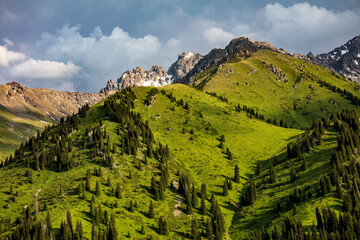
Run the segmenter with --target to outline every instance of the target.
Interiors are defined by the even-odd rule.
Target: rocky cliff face
[[[54,121],[58,121],[60,118],[77,112],[80,107],[86,104],[93,105],[105,98],[105,94],[97,94],[74,92],[63,92],[47,89],[33,89],[25,87],[15,82],[14,82],[3,85],[0,85],[0,106],[18,117],[43,120],[51,122]]]
[[[212,50],[200,60],[186,76],[177,80],[176,82],[187,84],[191,83],[191,78],[201,72],[209,68],[227,60],[232,58],[239,57],[249,57],[253,53],[259,50],[264,49],[270,50],[283,53],[286,53],[286,51],[277,49],[270,44],[271,43],[263,42],[251,41],[249,38],[241,37],[234,39],[227,45],[225,49],[214,49]]]
[[[307,56],[312,62],[318,65],[324,66],[331,69],[347,78],[349,78],[354,81],[360,82],[360,35],[350,40],[345,44],[327,53],[325,53],[315,56],[310,52]]]
[[[185,52],[178,56],[178,57],[177,61],[173,63],[170,67],[167,72],[167,74],[171,76],[172,80],[172,81],[176,82],[179,79],[183,77],[192,70],[195,65],[203,58],[200,54],[191,52],[187,53]]]
[[[100,90],[100,93],[107,95],[106,96],[110,95],[114,93],[118,90],[118,87],[116,83],[111,79],[109,79],[107,83],[106,87]]]
[[[164,86],[168,84],[172,83],[171,77],[169,76],[161,66],[152,66],[152,68],[148,71],[144,71],[140,66],[132,70],[131,72],[130,70],[125,71],[117,81],[118,85],[118,89],[122,89],[127,87],[142,86],[152,86],[157,87]]]
[[[142,86],[146,86],[161,87],[170,84],[183,77],[200,61],[202,57],[200,54],[191,52],[187,53],[185,52],[178,56],[177,61],[173,63],[167,72],[160,66],[152,66],[150,70],[146,71],[139,66],[131,71],[130,69],[126,71],[118,78],[116,83],[110,79],[107,83],[106,87],[100,90],[100,93],[107,95],[112,94],[117,91],[127,87]]]

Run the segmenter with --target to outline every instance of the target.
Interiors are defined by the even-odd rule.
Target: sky
[[[126,70],[141,66],[147,70],[153,65],[161,65],[166,71],[180,53],[191,51],[206,55],[212,48],[223,48],[235,37],[245,36],[255,41],[266,41],[278,48],[283,48],[290,52],[306,54],[311,51],[315,54],[328,52],[360,34],[360,0],[314,0],[310,1],[284,0],[273,1],[265,0],[138,0],[0,0],[0,84],[15,81],[29,87],[42,87],[65,91],[97,92],[106,85],[108,79],[116,80]]]

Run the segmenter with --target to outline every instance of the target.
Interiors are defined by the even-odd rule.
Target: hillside
[[[33,238],[40,239],[253,239],[351,239],[360,234],[359,220],[360,215],[359,166],[360,128],[358,111],[360,103],[357,85],[326,69],[272,49],[270,44],[262,43],[261,47],[252,51],[234,48],[232,54],[190,78],[191,85],[173,84],[161,88],[143,87],[124,88],[91,107],[84,105],[76,115],[70,115],[54,125],[49,125],[19,146],[12,156],[4,159],[0,172],[0,237],[7,239]],[[13,112],[4,107],[0,113],[7,117],[15,119]],[[7,99],[21,99],[21,87],[17,90]],[[49,117],[41,115],[33,120],[35,125],[43,116],[44,126]],[[23,111],[28,120],[34,113]]]
[[[38,195],[39,214],[38,219],[44,218],[48,208],[56,236],[67,209],[71,212],[74,221],[81,220],[85,236],[90,238],[93,219],[89,214],[91,202],[95,201],[94,206],[100,205],[103,211],[115,214],[116,224],[120,238],[130,235],[141,238],[140,229],[143,224],[147,236],[159,236],[158,226],[159,216],[164,216],[168,224],[170,238],[177,239],[189,236],[191,219],[196,219],[203,228],[210,215],[200,213],[200,191],[202,183],[206,184],[208,196],[205,200],[207,211],[211,212],[211,194],[217,199],[225,222],[225,229],[229,228],[236,209],[235,205],[242,185],[253,172],[254,164],[260,160],[264,161],[284,150],[287,143],[301,131],[281,128],[247,116],[246,112],[237,112],[227,103],[193,88],[183,85],[169,85],[160,92],[150,88],[134,88],[136,99],[134,103],[134,111],[141,114],[143,121],[147,120],[154,137],[154,142],[140,138],[141,142],[136,152],[131,152],[125,136],[129,133],[131,124],[124,125],[105,115],[104,101],[97,104],[88,111],[85,118],[80,117],[78,126],[70,124],[78,122],[70,119],[59,127],[47,129],[47,137],[41,136],[33,141],[38,142],[34,151],[40,153],[37,164],[30,151],[25,151],[24,156],[17,155],[16,160],[12,160],[0,172],[1,186],[0,205],[5,207],[1,218],[11,217],[11,222],[15,222],[15,217],[19,217],[25,205],[34,209],[34,194],[41,189]],[[160,183],[159,173],[168,171],[167,183],[164,192],[164,200],[156,200],[151,185],[152,175]],[[198,196],[197,202],[190,215],[181,188],[183,179],[189,179],[190,183],[185,183],[186,189],[193,185]],[[65,126],[71,127],[68,131],[62,130],[65,143],[60,143],[67,155],[60,155],[62,169],[59,173],[59,163],[51,158],[56,137]],[[240,183],[233,183],[233,190],[229,190],[229,195],[222,197],[222,187],[225,180],[233,177],[236,163],[241,177]],[[91,171],[90,190],[85,192],[85,197],[77,195],[80,182],[86,182],[87,169]],[[155,211],[155,219],[148,218],[149,201],[154,201]],[[111,192],[119,182],[122,198],[117,198]],[[164,161],[159,150],[160,143],[169,149],[169,154],[165,154]],[[100,184],[101,193],[91,201],[95,193],[95,187],[97,180]],[[95,133],[103,135],[100,141],[93,142]],[[221,134],[224,135],[223,149],[219,148]],[[20,158],[29,160],[29,170]],[[94,167],[101,168],[101,174],[94,173]],[[48,159],[42,165],[44,150]],[[148,131],[144,129],[138,133],[142,136]],[[118,93],[109,98],[114,99],[122,94]],[[112,183],[112,188],[107,183],[108,177]],[[154,154],[148,152],[150,144]],[[8,192],[11,186],[15,195]],[[95,145],[97,150],[95,156],[93,152]],[[228,147],[231,155],[225,153]],[[106,225],[99,224],[104,230]],[[45,147],[42,151],[41,144]]]
[[[94,94],[74,92],[60,92],[48,89],[33,89],[25,87],[17,83],[13,82],[4,85],[0,85],[0,158],[3,158],[13,151],[24,141],[35,133],[39,129],[43,129],[46,125],[54,123],[59,121],[61,117],[65,117],[77,112],[80,107],[86,104],[93,105],[105,97],[103,94]]]
[[[195,77],[193,85],[206,92],[215,93],[219,96],[224,96],[230,102],[235,105],[239,104],[244,105],[263,115],[267,119],[274,120],[283,120],[284,124],[297,128],[307,128],[311,126],[313,119],[317,119],[325,115],[329,116],[333,112],[339,111],[344,108],[358,108],[360,94],[358,84],[349,81],[333,72],[324,68],[296,58],[291,56],[267,50],[261,50],[246,58],[233,58],[221,64],[208,69]]]

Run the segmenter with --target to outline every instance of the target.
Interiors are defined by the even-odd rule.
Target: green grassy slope
[[[269,232],[273,231],[273,226],[277,225],[278,229],[282,228],[283,220],[285,216],[293,216],[298,219],[302,220],[304,228],[308,230],[316,222],[315,211],[316,207],[323,208],[330,208],[339,211],[342,205],[342,201],[336,197],[335,191],[325,196],[317,197],[317,188],[319,188],[319,183],[320,177],[330,173],[330,157],[331,151],[337,148],[336,134],[333,130],[329,130],[323,137],[323,143],[315,148],[310,153],[302,155],[307,164],[307,168],[303,171],[302,166],[303,160],[296,159],[288,160],[285,153],[276,157],[280,163],[274,166],[276,178],[275,183],[270,183],[269,178],[269,166],[273,163],[273,159],[262,163],[264,170],[254,178],[257,188],[257,200],[254,204],[239,211],[235,217],[230,232],[233,239],[247,239],[252,231],[265,229]],[[293,193],[295,189],[303,190],[304,199],[297,204],[295,214],[293,207],[286,206],[288,197]],[[296,170],[297,179],[293,184],[290,180],[290,171],[293,166]],[[278,210],[278,202],[282,202],[282,209]],[[311,198],[307,195],[311,191]]]
[[[53,123],[48,119],[43,117],[39,118],[35,117],[40,115],[37,113],[33,113],[34,117],[32,118],[30,113],[28,117],[20,117],[14,115],[1,105],[0,106],[0,162],[12,153],[22,142],[26,140],[31,136],[35,134],[37,130],[41,130],[48,124]]]
[[[177,182],[178,178],[177,171],[188,172],[198,190],[202,182],[207,184],[209,197],[213,193],[219,202],[226,222],[226,228],[230,227],[242,185],[253,172],[255,163],[260,160],[264,161],[281,152],[289,141],[302,132],[298,130],[281,128],[256,119],[251,119],[243,112],[235,112],[232,106],[202,92],[184,85],[173,85],[163,88],[168,93],[172,93],[178,100],[182,98],[189,106],[189,111],[177,105],[161,93],[157,94],[151,106],[143,105],[150,88],[134,88],[137,98],[135,109],[148,121],[157,141],[168,145],[173,159],[169,163],[171,180]],[[96,205],[101,204],[103,209],[115,214],[120,238],[124,238],[130,231],[131,237],[142,237],[138,230],[144,225],[148,236],[153,235],[161,238],[157,233],[157,220],[159,216],[165,216],[169,223],[170,233],[169,238],[178,239],[189,237],[190,221],[194,216],[203,225],[208,217],[200,215],[198,205],[194,210],[193,217],[186,214],[184,198],[175,191],[167,190],[165,201],[155,201],[149,191],[151,177],[159,172],[155,159],[150,159],[148,165],[139,170],[134,163],[133,157],[125,155],[121,156],[119,152],[112,154],[117,167],[112,170],[102,167],[103,177],[91,176],[91,191],[86,193],[86,200],[78,198],[77,190],[79,183],[84,180],[87,169],[91,169],[100,165],[93,161],[89,150],[78,146],[87,127],[98,125],[99,119],[103,119],[104,128],[113,143],[119,144],[117,129],[118,124],[105,117],[102,102],[92,107],[80,126],[80,130],[71,135],[75,147],[73,151],[80,165],[66,172],[55,172],[51,170],[33,171],[33,184],[26,183],[26,167],[21,165],[10,169],[6,167],[0,170],[0,204],[3,208],[1,218],[11,216],[12,220],[22,212],[25,205],[33,206],[34,195],[39,189],[40,219],[46,215],[45,206],[49,209],[55,228],[59,228],[60,222],[64,220],[64,212],[69,209],[75,221],[81,218],[85,236],[90,237],[92,219],[88,213],[91,198],[94,194],[95,183],[100,180],[102,192],[101,197],[96,199]],[[233,177],[235,164],[239,165],[242,179],[240,184],[233,183],[234,188],[227,197],[222,196],[222,185],[226,177]],[[109,195],[110,188],[105,185],[107,177],[112,178],[113,186],[119,181],[122,188],[122,200]],[[224,151],[218,147],[221,133],[225,136],[225,147],[229,148],[233,154],[233,160],[227,159]],[[155,202],[156,219],[148,219],[147,214],[150,200]],[[134,214],[128,210],[130,199],[138,203]],[[10,184],[18,194],[14,199],[9,194]],[[143,160],[143,155],[140,151],[135,159]],[[130,171],[133,179],[127,178]],[[117,201],[117,207],[110,206]],[[193,136],[189,133],[192,128],[194,132]],[[187,132],[182,134],[182,128]],[[209,201],[207,207],[211,206]]]
[[[195,85],[209,92],[215,92],[219,95],[225,96],[234,104],[246,105],[253,108],[267,118],[283,119],[290,126],[304,128],[311,126],[313,118],[317,119],[324,115],[329,115],[344,108],[354,108],[354,106],[339,93],[335,93],[326,88],[315,81],[319,79],[337,87],[341,89],[345,89],[354,95],[360,97],[359,87],[356,83],[350,82],[324,68],[309,63],[305,61],[281,54],[265,50],[262,50],[255,53],[250,57],[246,59],[233,59],[218,66],[207,70],[196,77]]]

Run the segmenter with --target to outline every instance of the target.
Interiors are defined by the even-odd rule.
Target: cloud
[[[225,44],[229,43],[230,40],[234,38],[234,35],[230,33],[225,31],[222,29],[218,27],[213,27],[204,31],[203,35],[205,40],[209,43],[214,45],[217,44]]]
[[[299,3],[286,7],[278,3],[267,5],[257,13],[257,17],[252,21],[246,24],[242,23],[233,28],[233,34],[240,35],[245,35],[256,38],[255,40],[267,41],[278,47],[282,47],[290,51],[295,52],[307,53],[308,51],[312,50],[318,53],[329,51],[338,46],[344,43],[351,38],[355,36],[357,27],[360,20],[360,12],[346,10],[337,12],[320,7],[305,2]]]
[[[58,79],[70,79],[79,76],[79,72],[81,71],[81,67],[74,65],[70,60],[66,63],[46,60],[40,60],[30,59],[28,60],[13,66],[9,70],[9,74],[12,78],[41,79],[45,80]]]
[[[166,49],[167,44],[162,44],[157,37],[150,35],[137,38],[132,37],[122,29],[115,26],[109,35],[103,34],[100,27],[95,27],[93,31],[87,36],[83,36],[80,32],[80,26],[74,26],[64,25],[61,29],[54,34],[46,33],[42,34],[41,38],[37,43],[37,48],[44,53],[43,58],[59,61],[65,61],[70,59],[75,63],[83,67],[87,77],[78,78],[74,83],[75,88],[84,91],[89,91],[96,92],[103,88],[107,79],[119,77],[125,70],[134,68],[139,65],[146,69],[154,65],[160,64],[161,58],[167,54]],[[178,43],[176,39],[173,39],[168,43],[174,47]]]
[[[10,63],[15,62],[21,61],[25,59],[26,57],[26,55],[21,53],[8,50],[6,46],[0,46],[0,66],[3,67],[7,67]],[[9,44],[8,42],[7,45]]]

